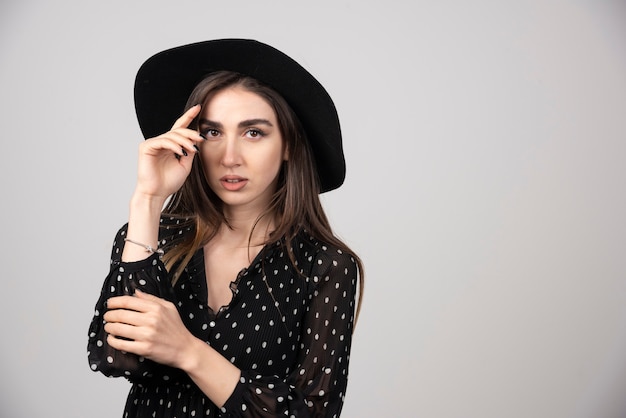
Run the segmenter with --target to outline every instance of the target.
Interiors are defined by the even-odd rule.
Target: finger
[[[107,322],[104,326],[104,329],[107,334],[120,338],[130,339],[135,340],[139,339],[139,333],[140,327],[132,325],[120,323],[111,323]]]
[[[136,289],[135,294],[136,297],[141,299],[150,300],[156,302],[158,302],[162,300],[162,299],[156,296],[142,291],[138,289]]]
[[[175,128],[170,131],[171,132],[175,132],[192,141],[197,142],[202,142],[207,140],[206,136],[200,132],[189,128]]]
[[[156,155],[158,153],[162,150],[168,150],[179,156],[184,156],[193,155],[200,150],[195,143],[203,141],[202,137],[195,131],[187,129],[178,129],[176,130],[170,131],[157,137],[148,139],[140,145],[147,153]]]
[[[176,153],[181,153],[181,150],[186,149],[186,148],[193,152],[193,141],[177,132],[173,131],[171,131],[153,138],[151,138],[143,142],[140,147],[149,152],[151,151],[157,153],[161,150],[169,150]]]
[[[109,309],[103,316],[104,320],[108,323],[122,323],[137,326],[143,324],[143,317],[144,313],[141,313],[134,310],[120,309]]]
[[[176,142],[164,136],[159,136],[161,137],[152,138],[145,141],[140,144],[140,155],[142,154],[154,156],[159,156],[162,152],[167,151],[164,155],[168,155],[173,154],[178,155],[182,154],[182,146]]]
[[[143,300],[139,298],[131,296],[119,296],[108,299],[107,304],[108,310],[112,310],[119,309],[129,310],[139,312],[147,312],[153,310],[154,306],[154,302],[147,300]]]
[[[173,124],[172,129],[183,128],[187,128],[192,121],[199,114],[201,109],[201,105],[197,104],[189,109]]]
[[[139,342],[132,340],[126,340],[118,338],[110,333],[107,337],[107,343],[115,349],[126,352],[133,353],[139,355],[143,355],[144,351],[145,343]]]
[[[160,305],[167,308],[171,303],[162,298],[156,296],[142,291],[138,289],[135,292],[135,297],[137,298],[151,303]]]
[[[197,144],[205,141],[204,137],[198,132],[187,128],[178,128],[161,135],[161,138],[165,138],[173,141],[177,143],[182,149],[182,151],[186,151],[190,153],[194,153],[199,151]]]

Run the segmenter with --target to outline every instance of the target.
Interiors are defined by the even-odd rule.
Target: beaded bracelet
[[[146,251],[152,254],[152,253],[156,253],[160,255],[161,255],[165,254],[163,250],[159,248],[155,249],[149,245],[143,244],[139,242],[132,240],[128,238],[124,238],[124,242],[129,242],[136,245],[140,246],[146,249]]]

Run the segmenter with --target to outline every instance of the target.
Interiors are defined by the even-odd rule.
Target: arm
[[[166,270],[158,256],[154,254],[145,259],[130,263],[122,263],[121,258],[127,233],[127,224],[118,231],[115,238],[111,254],[111,264],[110,271],[104,281],[100,295],[95,307],[94,314],[89,328],[88,351],[88,358],[91,369],[95,371],[99,371],[108,376],[123,376],[133,381],[151,379],[157,376],[173,376],[174,371],[168,367],[156,364],[148,360],[144,360],[135,354],[122,352],[109,345],[107,341],[107,334],[104,329],[105,325],[104,315],[107,310],[107,301],[117,296],[134,294],[137,289],[174,302],[175,298]],[[167,240],[172,239],[172,234],[163,234],[162,239]]]
[[[90,328],[89,347],[92,351],[89,355],[91,368],[113,376],[125,376],[133,381],[177,379],[182,369],[194,380],[215,404],[222,405],[231,394],[240,376],[239,370],[205,343],[191,335],[182,322],[174,303],[174,296],[165,267],[156,254],[135,262],[123,262],[120,257],[126,246],[124,240],[128,229],[124,225],[116,236],[112,250],[110,274],[105,281]],[[179,235],[180,230],[175,228],[163,234],[160,238],[168,241]],[[115,356],[115,366],[128,369],[113,369],[105,363],[108,356]],[[139,364],[128,355],[144,357],[157,363],[145,361]],[[128,338],[134,341],[118,339],[113,336]],[[112,353],[107,346],[115,349]],[[123,352],[128,354],[118,355]]]
[[[217,405],[223,405],[231,394],[240,376],[240,370],[218,353],[214,349],[191,334],[183,323],[176,308],[173,303],[149,294],[137,291],[134,296],[123,296],[109,299],[107,312],[104,317],[106,322],[105,329],[109,335],[107,339],[108,344],[118,350],[137,354],[159,363],[185,371],[211,401]],[[120,336],[127,339],[114,338]]]
[[[171,131],[157,137],[146,140],[140,145],[137,184],[131,201],[128,226],[119,231],[113,250],[109,275],[106,279],[89,328],[88,356],[92,370],[99,370],[108,375],[118,375],[122,373],[128,377],[137,377],[135,372],[139,369],[137,359],[111,349],[106,343],[106,339],[103,334],[103,315],[108,298],[115,296],[132,294],[136,288],[142,288],[167,299],[168,287],[159,282],[159,276],[165,277],[165,268],[161,265],[137,265],[142,261],[157,262],[156,257],[150,257],[144,246],[132,244],[127,246],[123,245],[125,237],[157,249],[158,243],[159,222],[161,209],[167,197],[179,189],[190,172],[197,147],[195,143],[204,140],[198,133],[186,127],[200,111],[200,106],[194,106],[182,115],[173,126]],[[138,272],[145,269],[159,268],[151,272],[153,280],[140,279],[124,271],[121,261],[137,263],[125,266],[130,270],[134,269]],[[123,369],[117,368],[118,364],[123,365]]]
[[[191,169],[196,150],[195,143],[203,140],[199,133],[186,128],[200,112],[200,105],[191,108],[180,117],[174,124],[171,131],[157,137],[146,140],[140,145],[139,154],[137,183],[130,204],[127,238],[156,249],[158,245],[158,229],[161,210],[167,198],[181,187]],[[146,258],[146,248],[134,244],[125,246],[121,259],[125,262],[137,261]]]

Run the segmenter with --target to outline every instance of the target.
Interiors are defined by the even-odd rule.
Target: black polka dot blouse
[[[158,365],[141,379],[128,378],[132,382],[123,417],[338,417],[342,408],[346,389],[357,283],[357,268],[353,258],[339,250],[316,240],[303,231],[289,246],[280,241],[265,246],[248,268],[241,271],[231,284],[233,295],[231,302],[214,313],[207,305],[207,290],[202,247],[195,253],[179,279],[173,287],[173,299],[186,326],[194,335],[214,348],[241,370],[240,381],[223,407],[219,408],[210,401],[183,371]],[[90,347],[101,347],[101,341],[93,341],[103,326],[102,316],[107,298],[120,293],[119,284],[134,280],[139,288],[146,283],[170,283],[168,274],[158,255],[154,254],[142,261],[127,263],[120,261],[127,227],[123,227],[116,236],[111,257],[111,270],[105,281],[89,331]],[[180,227],[175,219],[161,220],[160,244],[165,247],[177,238],[192,232],[190,227]],[[293,266],[287,253],[290,249],[294,253],[297,268]],[[97,370],[97,365],[92,363],[90,368]]]

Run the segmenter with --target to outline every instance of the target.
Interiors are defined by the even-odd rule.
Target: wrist
[[[130,207],[131,211],[136,210],[141,211],[145,213],[146,210],[151,213],[155,213],[160,214],[163,207],[167,198],[165,197],[150,195],[135,191],[132,196],[130,202]]]
[[[159,223],[164,200],[153,196],[149,196],[138,193],[134,193],[130,201],[127,238],[138,244],[124,245],[124,249],[122,253],[122,261],[127,262],[137,261],[145,259],[147,254],[146,250],[149,247],[156,251],[159,245],[158,238]]]
[[[178,351],[179,357],[177,367],[192,376],[201,366],[203,354],[203,352],[209,346],[191,334],[190,336],[188,344],[185,344],[185,349]]]
[[[224,405],[234,391],[240,379],[241,372],[237,367],[224,357],[208,344],[194,336],[192,341],[185,345],[185,349],[180,351],[179,355],[179,359],[177,367],[185,371],[188,375],[202,391],[215,405],[220,406]]]

